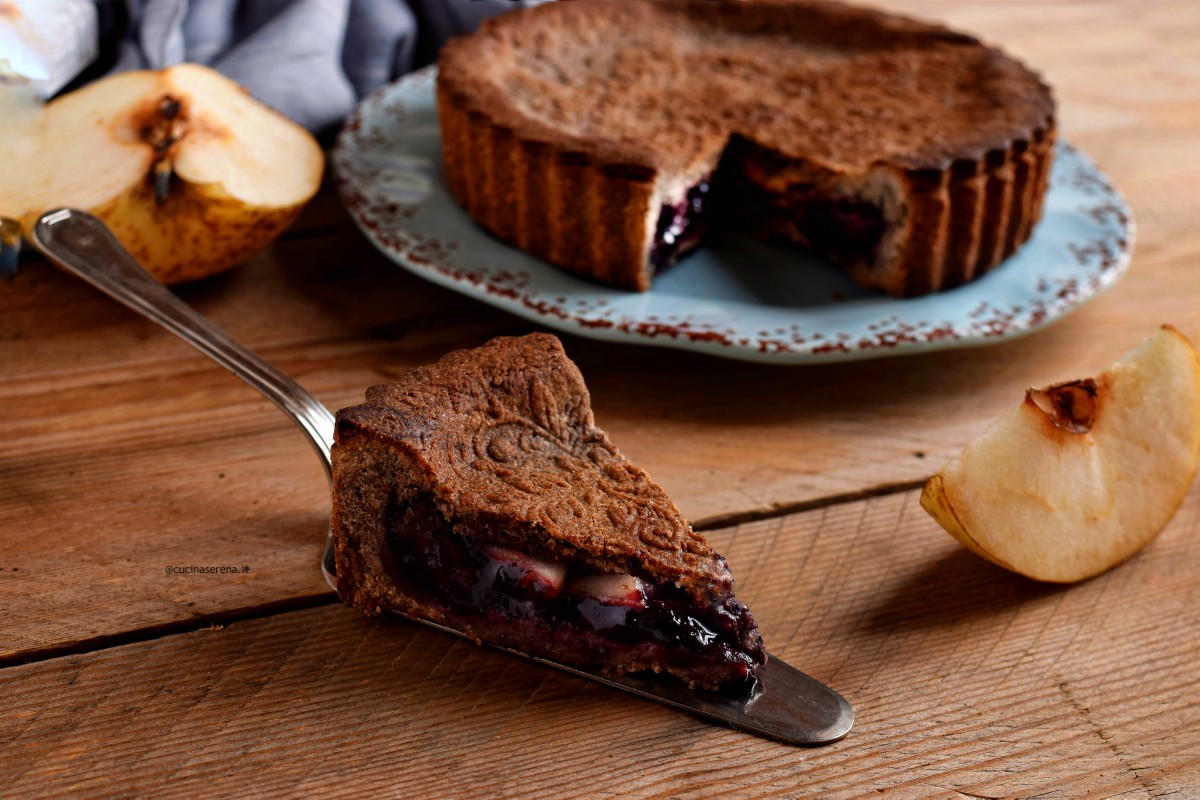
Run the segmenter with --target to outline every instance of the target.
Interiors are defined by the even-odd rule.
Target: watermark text
[[[223,574],[247,574],[252,570],[246,565],[169,565],[162,568],[165,575]]]

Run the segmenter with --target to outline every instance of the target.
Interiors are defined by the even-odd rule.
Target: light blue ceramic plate
[[[1134,233],[1131,211],[1110,182],[1081,152],[1066,144],[1058,145],[1042,219],[1031,239],[1015,256],[979,280],[944,293],[902,300],[864,291],[833,266],[792,250],[734,237],[719,246],[705,247],[656,279],[649,293],[633,293],[605,288],[574,277],[502,243],[478,228],[449,195],[442,181],[432,68],[402,79],[366,99],[348,121],[332,155],[343,199],[363,232],[387,255],[419,276],[552,328],[590,338],[682,348],[730,358],[784,364],[831,362],[992,343],[1031,332],[1053,322],[1114,284],[1126,271]]]

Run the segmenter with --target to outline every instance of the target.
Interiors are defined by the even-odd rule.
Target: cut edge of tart
[[[760,634],[747,609],[737,601],[727,563],[685,521],[660,487],[620,454],[594,422],[582,377],[553,335],[533,334],[518,338],[498,338],[474,350],[457,351],[390,384],[368,389],[367,402],[338,412],[333,457],[333,531],[340,599],[370,614],[391,611],[447,626],[479,641],[575,666],[596,667],[614,675],[645,670],[670,673],[697,689],[744,685],[767,659]]]
[[[808,0],[783,4],[758,0],[721,4],[685,2],[551,4],[493,19],[474,35],[450,42],[439,57],[437,93],[446,183],[452,195],[476,221],[499,238],[567,270],[620,288],[647,291],[655,273],[696,247],[710,229],[733,228],[791,242],[842,267],[860,284],[904,298],[947,289],[977,278],[1008,258],[1029,238],[1040,214],[1053,156],[1055,121],[1051,89],[1019,62],[969,36],[938,26],[872,10]],[[858,37],[871,56],[872,37],[888,43],[904,39],[890,68],[907,63],[908,49],[929,48],[953,66],[959,57],[981,80],[979,107],[1012,100],[1018,111],[996,113],[995,130],[980,131],[972,118],[941,149],[913,133],[911,146],[868,157],[843,158],[749,129],[768,111],[750,101],[726,110],[731,120],[698,119],[703,130],[687,132],[675,155],[651,125],[643,142],[629,135],[609,136],[588,116],[583,124],[571,116],[569,93],[536,101],[523,99],[537,88],[545,93],[555,88],[552,68],[521,63],[518,48],[538,35],[561,36],[576,21],[623,15],[622,25],[671,29],[708,24],[707,13],[727,24],[741,14],[756,36],[755,15],[788,15]],[[726,54],[736,68],[741,53]],[[618,103],[608,94],[599,105]],[[638,62],[642,72],[655,66]]]

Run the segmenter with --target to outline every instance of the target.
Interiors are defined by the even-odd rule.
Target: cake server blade
[[[31,242],[54,263],[188,342],[269,398],[299,425],[316,451],[328,476],[335,418],[318,400],[273,366],[251,352],[177,298],[138,264],[100,220],[82,211],[61,209],[44,214],[33,227]],[[825,685],[772,656],[760,670],[753,690],[737,696],[711,695],[690,692],[682,683],[645,674],[607,676],[597,670],[574,667],[508,649],[509,653],[747,731],[791,744],[818,745],[844,738],[854,723],[854,713],[847,701]],[[327,535],[327,543],[321,566],[327,581],[336,592],[336,567],[331,535]],[[405,617],[459,637],[463,634],[427,620]]]

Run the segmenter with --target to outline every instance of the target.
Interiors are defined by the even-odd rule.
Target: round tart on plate
[[[1054,104],[1049,86],[1018,61],[964,33],[886,13],[816,0],[574,0],[512,12],[447,45],[440,56],[437,88],[445,174],[449,190],[471,216],[496,236],[556,265],[610,285],[645,291],[654,275],[721,230],[735,229],[792,242],[845,268],[858,283],[899,296],[920,295],[960,285],[994,268],[1028,239],[1039,215],[1053,153]]]

